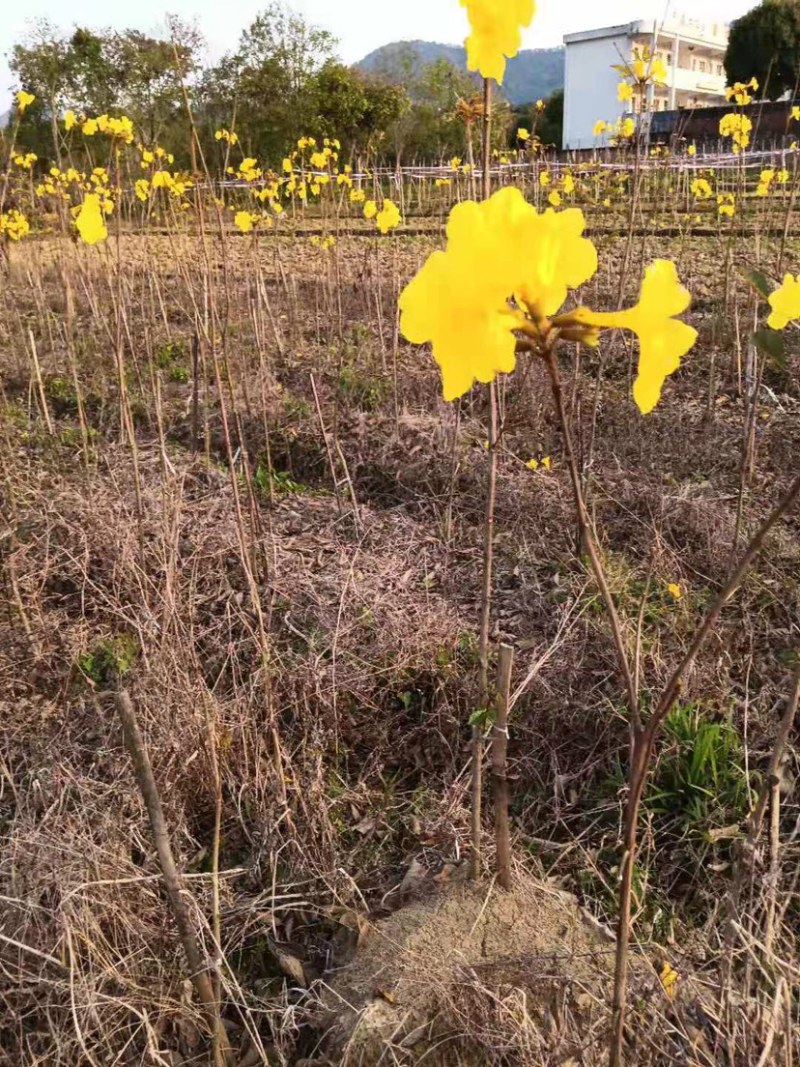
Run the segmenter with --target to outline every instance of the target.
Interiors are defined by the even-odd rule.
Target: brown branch
[[[153,838],[170,906],[189,967],[191,980],[202,1005],[215,1045],[217,1064],[222,1065],[231,1061],[231,1053],[226,1033],[221,1021],[208,966],[203,958],[188,906],[182,892],[182,878],[174,858],[158,789],[143,737],[139,727],[134,707],[127,690],[123,689],[115,693],[115,706],[121,722],[125,745],[131,759],[138,787],[147,808]]]

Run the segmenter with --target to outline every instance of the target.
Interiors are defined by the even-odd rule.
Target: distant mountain
[[[564,87],[564,48],[559,48],[522,50],[516,57],[508,62],[502,87],[503,95],[513,104],[523,104],[546,98],[554,91]],[[364,71],[395,77],[401,76],[407,59],[412,56],[419,66],[424,66],[443,58],[461,70],[466,68],[466,53],[464,47],[419,40],[390,43],[371,52],[356,65]]]

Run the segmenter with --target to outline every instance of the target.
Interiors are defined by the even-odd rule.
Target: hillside
[[[509,60],[503,86],[504,94],[512,104],[524,104],[549,95],[564,85],[564,48],[522,50],[513,60]],[[426,41],[417,40],[390,43],[370,53],[356,65],[366,71],[402,78],[409,62],[421,66],[443,58],[462,70],[466,65],[466,54],[463,46],[449,45]]]

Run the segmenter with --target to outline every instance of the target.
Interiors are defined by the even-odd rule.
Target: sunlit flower
[[[546,171],[542,171],[539,175],[539,182],[541,187],[544,188],[548,187],[551,183],[551,175]]]
[[[480,204],[469,200],[453,208],[447,225],[447,250],[435,252],[405,289],[400,300],[402,333],[413,343],[433,342],[433,355],[442,370],[444,398],[451,400],[465,393],[475,381],[490,382],[498,372],[511,372],[515,365],[515,330],[520,324],[521,312],[513,310],[507,301],[513,293],[538,315],[554,314],[564,302],[567,292],[589,278],[596,271],[597,255],[591,242],[581,237],[584,224],[580,210],[538,213],[515,187],[507,187]]]
[[[593,136],[598,137],[605,133],[608,129],[608,123],[604,120],[601,119],[596,122],[593,127]]]
[[[711,198],[712,194],[712,187],[706,178],[698,177],[691,181],[690,190],[695,197],[702,200]]]
[[[534,0],[460,0],[462,6],[466,7],[472,33],[466,38],[467,66],[470,71],[478,71],[482,77],[502,83],[507,59],[516,56],[521,44],[521,31],[532,22],[535,9]]]
[[[724,193],[717,196],[718,213],[720,216],[732,218],[735,214],[735,195],[732,193]]]
[[[731,137],[733,142],[733,151],[736,153],[748,147],[750,142],[750,133],[752,129],[752,120],[746,115],[734,112],[721,117],[719,129],[720,136]]]
[[[800,318],[800,274],[796,278],[787,273],[784,277],[782,285],[767,298],[772,310],[767,321],[770,328],[777,330],[783,330],[789,322]]]
[[[81,238],[86,244],[93,245],[106,239],[108,235],[104,215],[104,204],[98,193],[87,194],[76,216],[76,227]]]
[[[377,203],[373,200],[370,199],[365,202],[363,210],[363,217],[368,220],[375,218],[378,212]]]
[[[529,140],[531,135],[529,130],[523,127],[519,127],[517,131],[517,139],[522,142],[525,142]]]
[[[378,230],[384,235],[398,226],[401,220],[400,210],[394,202],[388,199],[384,199],[380,212],[376,215],[375,220]]]
[[[548,202],[552,207],[556,208],[561,206],[562,202],[562,197],[560,191],[553,189],[548,195]]]
[[[15,98],[18,111],[21,116],[29,106],[34,103],[36,98],[35,94],[30,93],[24,90],[20,89],[16,94]]]
[[[0,237],[7,237],[10,241],[17,242],[23,239],[30,231],[30,225],[25,215],[16,209],[11,209],[6,213],[0,214]]]
[[[617,98],[619,102],[627,102],[633,99],[633,87],[627,82],[619,82],[617,89]]]
[[[664,992],[669,999],[673,999],[675,995],[677,985],[679,981],[679,975],[666,960],[664,962],[659,975],[659,979]]]
[[[680,600],[683,595],[682,589],[680,585],[676,583],[669,583],[667,586],[667,590],[671,597],[676,600]]]
[[[252,231],[254,224],[258,219],[258,216],[243,210],[239,210],[234,216],[234,224],[239,231],[243,233],[247,233]]]
[[[725,89],[725,96],[728,101],[733,101],[738,105],[742,106],[750,104],[753,100],[749,90],[757,91],[759,86],[758,80],[754,77],[745,83],[737,82]]]
[[[630,330],[636,334],[639,340],[638,374],[633,387],[634,399],[643,414],[650,412],[658,403],[666,378],[679,368],[681,358],[694,346],[697,335],[696,329],[676,318],[688,308],[691,298],[689,292],[680,284],[674,262],[666,260],[657,260],[646,269],[638,304],[630,309],[617,312],[599,313],[581,307],[569,317],[573,320],[592,326],[604,328],[616,327]]]
[[[687,155],[692,157],[696,155],[696,145],[693,143],[688,146],[687,151]]]

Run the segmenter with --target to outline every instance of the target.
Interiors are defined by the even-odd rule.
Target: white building
[[[724,102],[725,76],[723,63],[728,39],[728,27],[723,21],[704,23],[684,16],[667,22],[641,20],[622,25],[565,35],[565,84],[563,148],[568,149],[586,149],[603,142],[592,134],[595,123],[601,119],[612,124],[631,111],[632,104],[618,102],[617,88],[622,76],[612,65],[629,62],[634,48],[648,47],[665,62],[668,72],[667,85],[649,88],[648,110],[662,110],[717,105]]]

